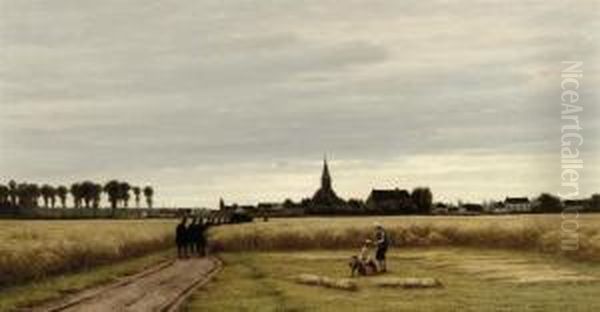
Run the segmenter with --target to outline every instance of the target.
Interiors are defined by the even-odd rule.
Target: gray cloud
[[[585,125],[585,153],[593,160],[599,159],[597,108],[591,105],[598,97],[597,39],[599,22],[596,2],[525,1],[437,2],[409,1],[345,1],[343,6],[333,1],[281,1],[274,3],[247,1],[20,1],[0,0],[0,170],[2,177],[46,181],[69,181],[87,177],[108,178],[114,176],[153,182],[164,188],[163,200],[187,205],[212,203],[222,194],[254,200],[252,184],[243,190],[238,172],[257,179],[270,172],[260,193],[270,197],[285,193],[284,188],[270,194],[264,191],[288,175],[306,172],[306,160],[318,161],[324,151],[334,154],[340,161],[366,165],[388,164],[378,172],[397,172],[403,158],[425,159],[433,155],[489,155],[525,155],[544,158],[558,150],[560,60],[581,58],[585,63],[585,86],[580,90],[587,106],[581,122]],[[527,193],[543,190],[532,179],[536,174],[547,176],[551,169],[534,165],[518,184],[528,186]],[[360,167],[345,168],[358,174],[345,192],[356,194],[371,183],[358,175]],[[456,173],[442,171],[431,175],[448,181],[449,193]],[[301,196],[304,188],[289,184],[290,196]],[[492,194],[471,184],[469,193]],[[589,179],[590,189],[600,187],[598,179]],[[500,179],[512,179],[511,174],[498,172]],[[425,162],[417,161],[422,170],[428,170]],[[190,175],[187,180],[178,176],[187,171]],[[472,167],[466,162],[463,171]]]

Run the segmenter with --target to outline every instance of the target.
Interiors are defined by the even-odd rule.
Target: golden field
[[[381,222],[390,234],[394,248],[409,247],[465,247],[524,250],[564,255],[574,260],[600,260],[600,214],[584,214],[576,218],[578,242],[576,251],[563,251],[563,220],[560,215],[529,215],[462,217],[457,216],[433,217],[400,216],[396,217],[359,217],[272,219],[267,223],[260,220],[248,224],[220,226],[210,229],[209,238],[214,251],[234,252],[241,251],[267,251],[328,250],[357,249],[363,240],[372,236],[374,222]],[[0,222],[0,287],[13,285],[27,280],[39,280],[53,274],[78,271],[172,247],[176,220],[115,220],[29,221],[7,220]]]
[[[51,274],[76,271],[89,268],[94,266],[128,258],[167,248],[172,244],[175,221],[155,220],[124,221],[118,220],[62,221],[29,221],[8,220],[0,222],[0,286],[9,286],[23,281],[41,279]]]
[[[568,215],[565,220],[560,214],[550,215],[462,216],[421,217],[417,216],[320,218],[272,219],[268,222],[256,221],[254,223],[216,228],[210,233],[214,250],[230,252],[241,251],[272,251],[358,248],[363,240],[372,236],[374,222],[381,222],[389,233],[394,247],[449,246],[464,247],[516,249],[566,255],[570,258],[580,260],[600,260],[600,214]],[[576,234],[567,232],[577,227]]]

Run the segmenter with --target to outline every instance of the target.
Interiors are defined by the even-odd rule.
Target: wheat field
[[[577,249],[565,252],[563,242],[565,233],[563,220],[560,215],[531,215],[464,217],[361,217],[272,219],[268,222],[257,221],[248,224],[219,226],[211,229],[208,235],[214,252],[262,251],[290,251],[320,249],[326,250],[357,249],[363,240],[372,236],[374,222],[381,222],[390,234],[394,248],[438,246],[513,249],[536,251],[563,255],[576,260],[600,260],[600,214],[585,214],[577,217]],[[53,274],[82,270],[168,248],[172,245],[175,220],[114,220],[62,221],[0,221],[0,288],[31,280],[39,280]]]
[[[372,237],[374,222],[380,222],[388,230],[394,247],[446,246],[529,250],[563,255],[576,260],[600,260],[600,214],[582,214],[576,218],[564,219],[560,214],[554,215],[519,215],[462,217],[458,216],[428,217],[363,217],[327,218],[272,219],[268,222],[259,221],[249,224],[216,228],[211,231],[212,247],[219,251],[285,251],[319,249],[337,249],[358,248],[364,239]],[[576,227],[576,232],[570,232]]]
[[[167,248],[173,241],[174,221],[159,220],[117,221],[98,220],[82,221],[26,221],[9,220],[0,222],[0,286],[8,286],[28,280],[38,280],[52,274],[82,270],[97,266]]]

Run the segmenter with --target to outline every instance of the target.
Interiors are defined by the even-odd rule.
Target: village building
[[[436,215],[447,215],[449,212],[449,206],[446,204],[442,203],[439,203],[435,204],[431,212],[431,214]]]
[[[468,215],[476,215],[484,213],[484,209],[483,205],[475,203],[466,203],[460,205],[458,211],[459,214]]]
[[[504,202],[500,201],[498,201],[490,204],[490,207],[489,212],[493,214],[507,214],[511,212],[507,209],[507,208]]]
[[[411,199],[410,193],[406,190],[401,190],[397,188],[390,190],[381,190],[373,189],[366,202],[367,210],[391,213],[412,213],[414,210],[414,206]]]
[[[587,204],[590,203],[586,200],[576,199],[578,200],[566,200],[563,202],[564,210],[567,211],[571,212],[578,211],[585,211],[586,209],[589,205]]]
[[[532,206],[530,200],[526,197],[506,197],[505,201],[504,202],[505,210],[509,213],[527,213],[532,212]]]

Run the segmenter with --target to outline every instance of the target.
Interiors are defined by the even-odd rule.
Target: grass
[[[256,222],[233,227],[227,226],[211,230],[212,245],[215,250],[227,252],[248,251],[290,251],[320,249],[338,249],[357,248],[361,240],[372,236],[374,222],[379,221],[387,228],[395,247],[420,247],[449,246],[524,250],[563,255],[572,259],[595,261],[600,260],[600,214],[583,214],[578,217],[577,250],[569,251],[563,248],[565,231],[561,228],[563,220],[559,214],[553,215],[521,215],[466,217],[451,216],[445,217],[371,217],[279,219],[272,219],[268,222]]]
[[[600,291],[600,283],[592,280],[600,279],[600,214],[586,214],[578,217],[578,249],[564,252],[561,215],[535,215],[464,217],[398,217],[274,219],[247,224],[216,227],[210,230],[210,239],[213,250],[222,252],[226,266],[215,282],[208,284],[205,290],[197,292],[188,307],[189,311],[380,311],[398,310],[419,311],[560,311],[592,311],[600,308],[592,298]],[[133,221],[93,220],[89,221],[0,221],[0,310],[7,309],[57,297],[136,270],[147,260],[128,260],[122,264],[101,267],[97,270],[61,277],[51,277],[61,273],[81,271],[165,249],[172,244],[174,221]],[[339,278],[348,276],[347,258],[356,253],[362,240],[372,236],[374,221],[381,222],[387,229],[393,242],[390,264],[393,272],[388,277],[432,277],[440,279],[446,287],[439,289],[406,290],[402,289],[378,289],[374,278],[359,279],[359,291],[350,294],[339,290],[300,285],[294,282],[295,275],[306,273]],[[40,282],[14,286],[31,280]]]
[[[0,221],[0,287],[5,288],[29,281],[42,280],[50,276],[62,273],[84,270],[97,266],[151,253],[171,247],[173,236],[174,221],[154,220],[137,220],[133,221],[117,220],[57,221],[11,221]]]
[[[43,302],[61,298],[67,294],[73,293],[94,286],[101,284],[109,283],[118,279],[118,278],[134,274],[142,271],[146,268],[172,257],[173,251],[165,251],[124,261],[117,264],[101,266],[88,271],[52,277],[39,282],[35,282],[7,288],[3,289],[0,293],[0,311],[12,311],[28,307]]]
[[[226,264],[224,270],[215,280],[193,296],[187,307],[187,311],[500,311],[597,311],[600,307],[600,302],[595,299],[600,287],[599,282],[566,282],[559,279],[533,283],[523,283],[518,277],[526,272],[514,270],[513,263],[520,263],[528,274],[535,274],[537,269],[546,266],[600,279],[600,265],[587,262],[581,263],[548,255],[518,251],[462,248],[407,248],[391,252],[389,260],[390,272],[384,277],[434,277],[442,281],[445,287],[430,289],[384,289],[376,287],[377,277],[357,278],[359,290],[355,292],[302,285],[294,283],[294,276],[305,273],[340,278],[348,276],[347,257],[357,251],[326,251],[227,253],[221,255]],[[480,267],[491,266],[490,272],[475,274],[462,264],[465,259],[479,262]],[[506,263],[506,268],[499,267],[497,263]],[[504,278],[498,278],[497,273],[505,273]],[[539,274],[549,274],[544,270],[540,270]]]

